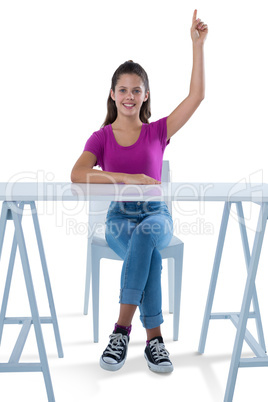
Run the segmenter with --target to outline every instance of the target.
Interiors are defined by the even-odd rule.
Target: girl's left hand
[[[192,18],[191,37],[194,44],[202,44],[204,43],[208,33],[208,26],[198,18],[197,20],[196,18],[197,14],[197,10],[194,10],[193,19]]]

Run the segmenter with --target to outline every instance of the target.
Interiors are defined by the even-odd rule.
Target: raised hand
[[[202,21],[198,18],[199,19],[196,19],[197,15],[197,11],[195,8],[192,20],[191,33],[191,37],[194,44],[199,44],[197,43],[203,44],[207,36],[208,32],[208,26]]]

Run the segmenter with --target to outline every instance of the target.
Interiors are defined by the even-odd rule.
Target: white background
[[[208,24],[209,32],[205,47],[206,97],[191,119],[171,140],[163,158],[170,160],[173,181],[267,182],[266,156],[268,72],[266,12],[264,0],[248,1],[210,1],[138,0],[134,2],[101,0],[97,1],[1,1],[0,7],[0,181],[70,181],[70,172],[91,133],[99,129],[106,115],[106,105],[112,74],[119,64],[131,59],[141,64],[149,75],[152,103],[152,122],[167,115],[188,95],[192,65],[192,44],[190,33],[193,11],[197,7],[199,17]],[[98,361],[117,317],[120,264],[103,260],[101,281],[100,344],[93,344],[91,316],[82,316],[86,253],[86,238],[85,227],[87,207],[72,205],[61,207],[39,205],[41,226],[66,358],[58,360],[51,328],[43,328],[56,400],[60,401],[116,400],[120,397],[132,401],[142,398],[160,399],[175,397],[184,402],[201,400],[215,402],[223,400],[235,334],[231,322],[211,322],[205,356],[196,355],[204,309],[223,205],[215,203],[206,204],[204,208],[188,202],[183,212],[174,207],[174,219],[179,225],[176,234],[185,242],[184,271],[179,342],[172,342],[172,317],[167,314],[166,269],[163,270],[163,309],[165,316],[163,334],[175,368],[171,376],[156,376],[147,369],[143,355],[145,336],[137,315],[135,319],[127,363],[119,373],[107,373],[99,368]],[[239,311],[245,279],[245,267],[237,222],[233,217],[230,222],[213,311]],[[1,401],[46,401],[46,394],[42,374],[0,374]],[[266,401],[268,396],[265,380],[267,369],[239,369],[234,401]],[[8,313],[25,315],[26,299],[20,264],[18,259]],[[257,281],[265,334],[268,330],[266,291],[268,257],[265,237]],[[46,304],[39,273],[39,261],[33,244],[29,249],[30,262],[35,266],[40,312],[47,315]],[[19,330],[14,327],[5,329],[1,350],[1,361],[6,360]],[[258,208],[245,205],[249,237],[252,243]],[[1,262],[0,289],[2,293],[11,236],[8,231]],[[34,334],[24,352],[24,360],[36,359]],[[25,235],[33,236],[30,219],[25,218]],[[69,230],[72,222],[76,222],[75,229]],[[245,347],[245,357],[252,353]],[[208,234],[203,230],[211,228]]]

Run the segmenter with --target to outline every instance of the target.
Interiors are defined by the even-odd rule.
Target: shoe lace
[[[165,345],[162,343],[160,343],[158,339],[156,339],[150,342],[150,346],[153,357],[157,363],[160,360],[164,359],[169,358],[169,352],[165,349]]]
[[[125,347],[127,340],[127,336],[120,333],[115,333],[117,334],[112,334],[108,337],[110,337],[110,341],[105,351],[105,353],[107,353],[111,355],[117,357],[115,358],[119,359]]]

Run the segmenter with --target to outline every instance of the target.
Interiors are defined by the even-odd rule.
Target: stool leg
[[[46,387],[48,399],[49,402],[55,402],[54,394],[51,380],[47,357],[42,332],[38,310],[36,300],[28,258],[25,242],[20,219],[17,213],[14,209],[14,207],[17,208],[15,203],[9,202],[10,207],[15,227],[15,232],[20,254],[21,258],[24,275],[28,296],[32,317],[35,332],[42,370]]]
[[[199,353],[204,353],[204,351],[207,335],[210,317],[215,291],[219,270],[220,264],[226,232],[231,207],[231,203],[225,202],[221,224],[218,240],[214,262],[210,285],[207,300],[203,321],[199,345],[198,350]]]
[[[180,249],[178,255],[174,260],[174,294],[174,305],[173,326],[173,339],[174,341],[178,340],[179,332],[180,307],[181,299],[181,294],[182,276],[183,256],[184,244],[180,244]]]
[[[239,224],[242,241],[244,252],[247,269],[247,272],[249,269],[250,257],[250,253],[247,234],[246,229],[244,215],[241,201],[236,204],[237,212],[237,214],[239,218]],[[256,325],[259,342],[264,351],[266,352],[266,348],[264,336],[262,323],[259,305],[256,288],[256,286],[254,286],[253,295],[253,300],[252,298],[254,313],[255,311],[256,321]]]
[[[85,290],[84,299],[84,315],[87,315],[88,313],[89,300],[90,288],[90,283],[92,271],[91,264],[91,246],[92,238],[90,237],[88,237],[87,248],[87,253],[86,272]]]
[[[94,342],[98,343],[99,339],[99,287],[100,265],[100,260],[99,256],[94,253],[91,249],[92,253],[92,294],[93,316],[93,324]]]
[[[245,288],[239,322],[235,340],[231,363],[228,378],[224,400],[224,402],[232,402],[237,375],[246,328],[250,305],[253,294],[258,266],[267,220],[268,212],[268,203],[264,203],[261,207],[254,242],[251,258],[250,258],[248,275]]]
[[[169,313],[174,313],[174,258],[168,258],[168,284],[169,302]]]
[[[38,245],[41,262],[43,273],[49,304],[52,320],[54,331],[55,338],[58,352],[58,355],[61,359],[63,356],[63,350],[60,336],[59,329],[56,312],[53,297],[50,280],[46,261],[44,249],[41,234],[39,222],[37,214],[36,207],[34,202],[30,202],[31,209],[37,241]]]

